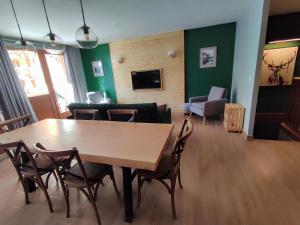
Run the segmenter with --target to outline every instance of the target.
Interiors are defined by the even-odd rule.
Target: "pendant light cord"
[[[84,13],[82,0],[80,0],[81,5],[82,17],[83,17],[84,27],[86,27],[85,17]]]
[[[52,33],[51,26],[50,25],[48,16],[45,5],[45,2],[44,1],[46,0],[42,0],[43,5],[46,18],[50,33],[51,35]]]
[[[14,14],[16,21],[19,31],[21,39],[22,40],[24,40],[23,37],[20,27],[17,17],[13,2],[11,1],[13,0],[10,0],[11,4]]]

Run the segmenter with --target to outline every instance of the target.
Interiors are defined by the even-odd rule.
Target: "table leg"
[[[34,192],[37,189],[36,186],[35,182],[33,180],[26,178],[24,178],[24,181],[25,187],[28,191],[30,193]],[[21,152],[21,159],[23,163],[29,162],[29,159],[26,153],[25,152]]]
[[[122,167],[123,173],[123,183],[124,201],[125,218],[125,222],[130,223],[132,222],[133,216],[133,208],[132,189],[132,179],[131,168]]]

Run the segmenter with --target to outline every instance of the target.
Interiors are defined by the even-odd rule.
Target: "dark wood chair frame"
[[[145,180],[153,179],[158,181],[162,183],[166,187],[168,191],[171,196],[171,201],[173,217],[175,219],[177,218],[176,214],[175,203],[175,189],[177,177],[178,177],[179,186],[182,189],[180,165],[181,156],[184,150],[185,145],[188,138],[191,134],[193,130],[193,125],[189,119],[184,119],[180,132],[175,141],[171,155],[171,168],[164,174],[158,177],[155,172],[147,171],[147,175],[146,177],[142,170],[137,169],[138,185],[138,194],[137,207],[140,207],[141,199],[141,189]],[[170,180],[171,185],[170,187],[165,180]]]
[[[38,168],[35,160],[37,156],[35,158],[33,153],[31,152],[23,141],[14,142],[5,144],[0,144],[0,151],[6,152],[13,164],[20,180],[25,194],[25,204],[29,204],[30,202],[29,200],[28,189],[25,183],[26,178],[31,180],[35,182],[40,188],[43,192],[45,196],[51,213],[53,212],[52,204],[47,191],[49,179],[50,175],[54,173],[56,180],[57,178],[54,172],[54,167],[50,166],[46,168]],[[47,174],[46,182],[43,181],[42,176]],[[23,162],[25,157],[27,158],[28,160],[27,162]],[[26,155],[24,156],[21,157],[21,153],[22,154]]]
[[[99,112],[99,110],[87,109],[74,109],[73,111],[74,119],[77,119],[75,120],[79,119],[79,115],[82,114],[88,114],[92,116],[91,120],[95,120],[97,115]]]
[[[20,127],[24,127],[32,123],[32,115],[28,114],[26,115],[25,115],[14,118],[1,122],[0,123],[0,134],[2,133],[6,133],[10,131],[10,128],[13,128],[13,125],[16,123],[20,123],[18,124],[22,126]],[[35,190],[36,190],[35,182],[29,179],[26,178],[24,179],[25,185],[28,189],[28,192],[32,192]],[[28,160],[26,156],[25,159],[26,157],[25,161]],[[22,156],[24,154],[21,154],[21,158]],[[57,177],[55,177],[56,179],[57,181]],[[48,181],[46,184],[48,185]]]
[[[22,122],[22,127],[26,126],[32,122],[32,116],[28,114],[29,115],[25,115],[11,119],[1,122],[0,123],[0,133],[5,133],[10,131],[8,127],[16,123],[21,122]]]
[[[135,120],[135,118],[138,112],[138,110],[134,109],[108,109],[107,111],[108,117],[110,121],[114,121],[113,118],[114,115],[128,115],[130,116],[131,114],[131,118],[127,121],[130,122],[134,122]]]
[[[70,188],[75,188],[82,192],[86,196],[88,200],[92,205],[95,213],[98,224],[101,225],[101,222],[98,210],[96,205],[98,189],[103,179],[108,174],[113,182],[114,188],[119,198],[120,196],[119,191],[118,191],[115,180],[114,175],[112,168],[105,174],[97,180],[89,180],[78,152],[76,148],[69,150],[60,150],[54,151],[45,149],[40,143],[34,144],[34,150],[40,154],[45,156],[52,160],[62,188],[64,195],[67,207],[67,211],[66,216],[69,217],[70,215],[70,211],[69,192]],[[78,184],[77,182],[67,181],[66,179],[68,166],[64,165],[70,165],[72,161],[77,161],[79,167],[82,174],[84,186],[82,183]],[[62,156],[65,160],[61,163],[57,163],[56,158],[61,158]]]

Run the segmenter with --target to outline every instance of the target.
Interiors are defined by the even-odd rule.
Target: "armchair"
[[[189,98],[189,100],[190,118],[192,115],[192,113],[194,113],[202,117],[203,117],[203,122],[205,125],[206,121],[207,116],[208,117],[212,117],[221,116],[221,119],[224,112],[225,103],[229,102],[228,101],[227,96],[227,90],[224,88],[217,87],[213,86],[210,91],[209,95],[207,96],[201,96],[193,97]]]
[[[94,91],[96,92],[88,92],[87,95],[87,103],[92,104],[109,104],[111,103],[111,99],[106,97],[106,93],[104,91],[103,93],[99,91]]]

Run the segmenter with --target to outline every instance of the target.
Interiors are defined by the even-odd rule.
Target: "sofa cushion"
[[[209,95],[208,96],[208,100],[206,101],[211,101],[218,100],[224,98],[224,97],[226,90],[227,89],[223,88],[213,86],[210,91]]]

